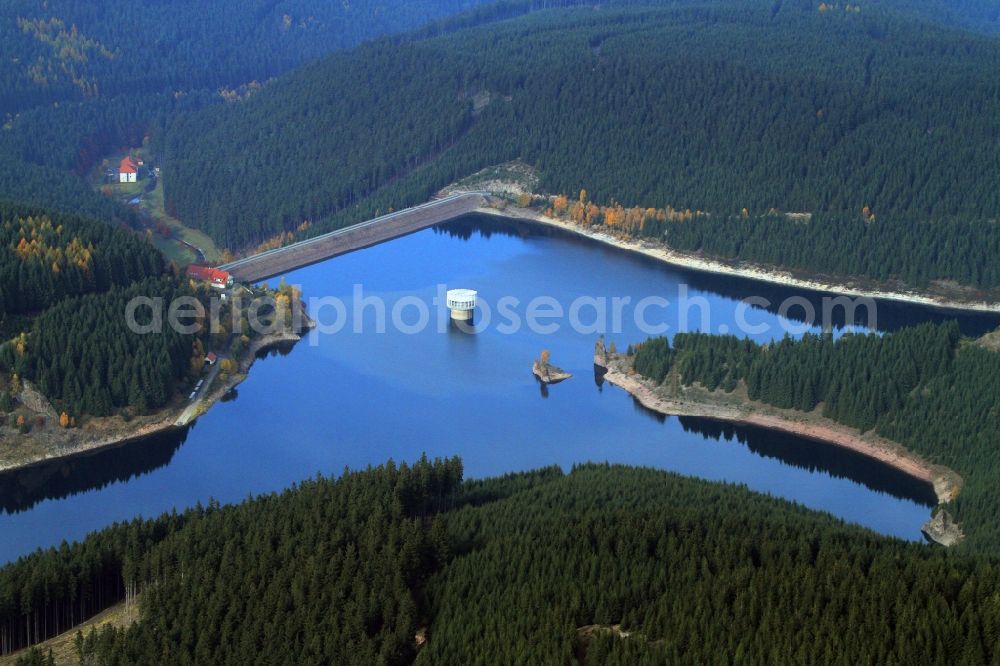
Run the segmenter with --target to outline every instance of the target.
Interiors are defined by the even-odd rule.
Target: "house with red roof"
[[[186,270],[186,277],[208,283],[213,288],[220,289],[225,289],[233,285],[233,278],[228,272],[207,266],[189,265]]]
[[[122,159],[119,166],[119,183],[133,183],[137,181],[138,169],[138,165],[130,155]]]

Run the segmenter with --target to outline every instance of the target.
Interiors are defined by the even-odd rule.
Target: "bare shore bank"
[[[669,395],[666,389],[631,371],[631,362],[625,357],[613,354],[602,355],[598,353],[595,357],[594,364],[606,369],[605,380],[627,392],[646,408],[665,415],[702,417],[755,426],[788,433],[853,451],[883,463],[932,486],[939,503],[944,504],[954,499],[961,487],[961,477],[955,472],[947,468],[931,464],[898,444],[870,433],[862,433],[815,414],[805,414],[774,408],[761,403],[705,392],[685,392],[681,397]]]
[[[795,276],[788,272],[776,268],[740,262],[730,263],[674,250],[664,244],[646,240],[632,240],[620,238],[593,228],[583,227],[570,221],[549,217],[533,209],[508,204],[502,207],[479,206],[474,212],[501,217],[537,223],[571,232],[623,250],[639,253],[671,265],[698,271],[732,276],[795,288],[831,293],[856,298],[868,298],[893,301],[953,310],[989,313],[1000,313],[1000,302],[989,302],[981,300],[963,300],[913,291],[894,291],[890,289],[862,288],[854,286],[849,282],[826,281]]]

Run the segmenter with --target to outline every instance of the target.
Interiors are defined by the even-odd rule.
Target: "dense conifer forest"
[[[994,600],[998,572],[991,562],[882,537],[818,513],[739,488],[649,470],[586,464],[565,475],[558,468],[461,484],[462,465],[458,459],[375,468],[334,479],[318,478],[284,492],[225,507],[215,505],[108,528],[75,545],[39,552],[0,570],[0,632],[11,648],[55,631],[117,599],[139,600],[142,621],[126,630],[107,629],[78,640],[82,654],[94,664],[279,663],[430,664],[563,663],[585,654],[588,663],[711,663],[739,658],[744,663],[990,663],[1000,622]]]
[[[14,384],[30,379],[67,419],[85,414],[105,416],[129,406],[141,413],[163,405],[174,395],[179,381],[191,372],[193,356],[198,356],[194,335],[180,335],[166,325],[162,334],[141,336],[128,329],[124,315],[127,302],[137,296],[169,300],[194,292],[167,273],[162,256],[154,248],[130,231],[88,218],[20,204],[0,203],[0,320],[13,319],[17,328],[5,327],[11,338],[0,341],[0,371]],[[10,389],[0,392],[0,411],[9,411],[13,405]]]
[[[997,247],[998,190],[989,176],[1000,168],[992,142],[997,132],[1000,48],[995,42],[872,7],[821,9],[805,0],[774,5],[723,2],[543,12],[429,39],[382,40],[313,64],[272,84],[242,104],[190,114],[165,128],[163,145],[166,166],[173,174],[165,195],[180,217],[230,245],[248,245],[311,220],[313,231],[426,198],[439,187],[488,165],[520,157],[539,169],[543,191],[575,193],[584,188],[596,202],[707,211],[711,221],[702,229],[670,231],[682,247],[815,269],[918,281],[947,278],[996,287],[998,277],[977,249]],[[773,210],[815,214],[804,230],[759,220]],[[733,235],[725,232],[745,210],[753,222]],[[901,247],[913,250],[913,260],[881,261]],[[939,258],[929,248],[955,246]],[[818,250],[807,250],[818,238],[829,238]]]
[[[663,239],[673,248],[722,258],[742,260],[830,275],[863,276],[879,281],[900,280],[909,286],[926,286],[929,281],[948,279],[981,288],[996,289],[1000,284],[1000,224],[995,220],[954,219],[946,222],[924,219],[889,218],[885,220],[869,221],[860,216],[844,219],[829,216],[815,217],[806,222],[779,216],[764,215],[751,220],[738,217],[706,217],[693,223],[653,222],[644,227],[638,235]]]
[[[0,342],[0,372],[31,381],[68,415],[127,415],[162,407],[201,366],[204,338],[165,329],[161,336],[129,333],[121,314],[133,296],[199,295],[170,274],[156,251],[126,230],[136,215],[83,180],[109,152],[146,143],[163,160],[167,209],[231,248],[248,247],[311,221],[311,234],[426,199],[443,186],[487,166],[521,158],[537,169],[544,193],[578,193],[608,205],[700,211],[679,219],[638,216],[631,234],[664,240],[679,249],[812,271],[921,285],[944,278],[983,288],[999,287],[1000,47],[993,36],[999,31],[995,4],[986,0],[860,3],[697,1],[581,3],[573,0],[449,1],[135,0],[125,5],[68,0],[10,0],[0,12],[0,198],[0,229],[0,316],[24,321],[24,334]],[[421,461],[311,480],[281,493],[120,524],[0,568],[0,654],[35,644],[122,600],[141,608],[140,623],[79,637],[79,656],[89,664],[284,663],[430,664],[555,663],[990,663],[999,660],[997,481],[1000,476],[1000,358],[948,325],[920,326],[884,336],[808,336],[764,346],[730,337],[683,334],[638,345],[634,368],[644,375],[727,391],[745,388],[750,397],[779,407],[821,411],[839,422],[887,437],[963,475],[963,491],[949,507],[969,537],[953,551],[898,541],[742,488],[647,470],[593,464],[463,482],[461,460]],[[362,42],[438,20],[412,33]],[[48,663],[37,651],[20,663]]]
[[[177,383],[192,373],[192,363],[201,361],[201,344],[194,334],[182,334],[164,322],[161,332],[150,334],[132,333],[126,322],[126,306],[135,297],[160,298],[167,304],[182,296],[193,296],[193,292],[169,276],[143,280],[102,293],[64,299],[33,319],[29,333],[0,347],[0,366],[12,371],[22,378],[32,380],[60,411],[66,410],[71,414],[111,415],[118,408],[133,406],[141,413],[164,405],[175,394]],[[145,308],[136,315],[139,324],[150,324],[153,315]]]
[[[873,212],[863,210],[860,216],[844,219],[829,215],[783,214],[775,210],[752,217],[747,209],[735,216],[714,216],[703,211],[681,210],[669,206],[661,208],[599,204],[589,199],[586,189],[571,197],[563,194],[552,197],[518,195],[516,203],[541,210],[545,215],[589,229],[609,232],[619,237],[651,239],[664,242],[673,249],[725,260],[736,260],[805,272],[807,276],[864,276],[885,283],[901,280],[904,285],[925,287],[932,281],[948,278],[959,283],[987,289],[1000,285],[1000,264],[994,259],[1000,255],[1000,225],[994,220],[955,219],[944,223],[932,220],[875,219]]]
[[[821,407],[823,415],[863,431],[873,430],[936,462],[958,471],[965,484],[952,506],[968,537],[964,548],[993,553],[1000,551],[1000,534],[995,519],[1000,507],[994,491],[1000,470],[1000,355],[960,336],[956,324],[921,325],[885,335],[805,336],[799,341],[788,339],[766,346],[729,336],[678,333],[671,342],[661,337],[636,346],[634,368],[640,374],[661,382],[674,370],[681,384],[700,384],[711,390],[731,391],[744,384],[749,397],[778,407],[810,411]]]
[[[317,3],[306,0],[240,0],[180,1],[142,0],[122,5],[74,0],[9,0],[0,11],[0,59],[9,64],[0,73],[0,114],[59,100],[129,93],[237,86],[253,79],[265,80],[316,57],[386,33],[407,30],[481,4],[484,0],[358,0],[348,3]]]
[[[893,3],[900,9],[908,10],[940,24],[960,27],[994,35],[1000,33],[1000,6],[990,0],[963,0],[959,2],[949,2],[945,0],[931,0],[920,3]]]
[[[379,35],[413,29],[437,20],[424,30],[439,32],[529,10],[530,2],[510,2],[482,8],[483,0],[364,0],[348,3],[315,3],[304,0],[140,1],[121,6],[75,0],[10,0],[0,7],[0,108],[0,197],[118,221],[132,221],[129,209],[96,193],[81,178],[104,156],[122,148],[140,146],[171,114],[184,114],[204,105],[242,98],[262,82],[327,53],[352,46]]]
[[[1,12],[0,29],[17,63],[5,73],[18,110],[0,133],[0,194],[6,198],[133,224],[134,213],[79,181],[108,152],[148,141],[166,157],[168,210],[232,248],[248,247],[312,221],[312,233],[425,199],[442,186],[490,164],[521,157],[539,168],[544,192],[576,192],[584,187],[600,203],[709,211],[696,225],[669,225],[668,242],[680,249],[837,275],[855,275],[922,286],[944,278],[987,289],[1000,285],[990,254],[998,245],[996,188],[986,175],[999,168],[990,141],[996,132],[999,47],[954,26],[993,33],[998,12],[988,3],[886,3],[822,6],[804,0],[782,3],[613,2],[601,8],[555,9],[574,0],[426,3],[367,2],[316,8],[296,2],[231,5],[230,0],[165,5],[149,0],[114,11],[68,0],[48,4],[19,0]],[[271,83],[249,98],[243,87],[372,36],[413,28],[433,18],[431,26],[330,57]],[[766,216],[771,210],[814,213],[811,225]],[[650,224],[641,233],[662,238],[664,225]],[[255,48],[243,48],[235,35],[253,35]],[[740,224],[744,207],[754,224]],[[199,30],[188,30],[195,10]]]
[[[12,384],[28,379],[52,402],[57,411],[69,417],[122,415],[126,419],[167,405],[177,393],[202,375],[209,350],[234,356],[219,362],[224,372],[232,371],[253,336],[269,332],[289,331],[299,324],[295,315],[302,293],[295,287],[282,282],[276,290],[256,289],[251,298],[238,293],[223,301],[211,299],[217,295],[210,287],[191,280],[180,280],[170,273],[131,282],[126,286],[112,286],[108,291],[64,298],[28,320],[28,329],[0,345],[0,371],[10,374]],[[0,413],[11,410],[10,389],[0,392]],[[256,330],[249,324],[253,315],[261,327]]]
[[[108,290],[112,285],[125,286],[142,278],[163,274],[164,260],[148,243],[128,232],[91,219],[22,205],[0,203],[0,319],[5,313],[24,314],[43,310],[66,296]]]

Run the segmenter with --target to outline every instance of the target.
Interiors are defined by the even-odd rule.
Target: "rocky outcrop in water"
[[[961,527],[957,524],[946,510],[941,509],[929,520],[922,526],[922,531],[925,536],[932,541],[945,546],[951,546],[960,542],[964,537]]]
[[[533,374],[541,381],[546,384],[552,384],[557,383],[572,377],[572,374],[548,363],[542,364],[537,360],[533,363],[532,370]]]
[[[560,382],[571,377],[573,375],[549,363],[549,352],[546,350],[541,353],[540,357],[533,362],[532,371],[535,376],[544,384],[552,384]]]
[[[603,334],[598,339],[595,345],[594,358],[594,365],[603,368],[608,368],[608,352],[605,345]]]

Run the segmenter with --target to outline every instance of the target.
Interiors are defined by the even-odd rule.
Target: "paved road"
[[[236,333],[232,333],[228,338],[223,348],[226,352],[222,353],[217,352],[217,360],[215,364],[209,368],[209,372],[204,377],[200,388],[195,392],[195,396],[189,400],[189,404],[175,422],[176,426],[184,426],[194,419],[199,405],[211,387],[219,372],[222,360],[230,357],[229,352],[236,337]]]
[[[270,250],[225,264],[219,267],[230,272],[236,280],[254,282],[341,254],[382,242],[441,223],[468,213],[485,203],[488,192],[464,192],[392,213],[286,246]]]
[[[191,399],[188,405],[178,418],[174,425],[181,426],[186,426],[196,415],[198,406],[212,385],[220,369],[220,363],[217,361],[215,365],[211,366],[208,373],[205,377],[201,387],[196,393],[195,397]]]

